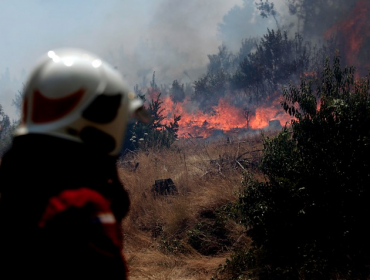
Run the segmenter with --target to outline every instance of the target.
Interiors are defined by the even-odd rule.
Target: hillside
[[[202,139],[181,139],[171,149],[142,151],[125,156],[119,163],[119,171],[121,178],[129,192],[132,204],[131,209],[123,224],[125,235],[125,253],[130,270],[131,279],[209,279],[220,264],[224,263],[231,249],[248,243],[243,234],[243,228],[230,220],[223,216],[222,207],[235,200],[240,186],[243,169],[256,172],[260,157],[262,145],[262,136],[258,134],[240,139],[226,138],[212,142]],[[171,178],[178,190],[178,194],[172,195],[154,195],[150,190],[156,179]]]

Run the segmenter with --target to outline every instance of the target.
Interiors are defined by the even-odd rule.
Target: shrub
[[[312,80],[302,79],[299,87],[291,85],[284,92],[285,101],[281,105],[295,119],[274,138],[266,137],[264,141],[264,153],[261,168],[266,177],[265,182],[258,182],[246,173],[237,205],[242,217],[241,222],[248,229],[247,233],[253,240],[253,246],[247,255],[245,250],[235,254],[229,262],[241,272],[228,278],[217,277],[220,279],[367,279],[370,275],[370,230],[368,226],[368,216],[370,212],[370,104],[369,93],[370,85],[369,76],[355,81],[355,70],[351,67],[341,68],[340,58],[337,54],[332,65],[327,59],[322,76],[315,88]],[[220,268],[218,275],[226,275],[230,265]],[[246,269],[253,272],[253,278],[243,273]]]
[[[154,148],[168,148],[175,142],[178,137],[177,133],[179,128],[179,123],[181,116],[174,115],[173,121],[168,124],[164,124],[165,117],[162,115],[163,111],[162,106],[163,102],[160,98],[162,93],[159,93],[157,97],[151,101],[147,107],[147,110],[151,120],[148,124],[138,121],[129,125],[127,129],[127,134],[123,149],[124,150],[128,149],[130,150]]]
[[[203,255],[215,255],[222,252],[227,251],[232,245],[235,241],[230,236],[230,231],[227,227],[227,221],[228,217],[225,217],[221,207],[220,209],[203,211],[200,216],[201,220],[192,229],[187,231],[188,243],[196,250]]]

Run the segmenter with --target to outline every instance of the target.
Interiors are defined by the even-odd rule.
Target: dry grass
[[[143,151],[127,155],[120,163],[119,174],[129,192],[132,205],[128,217],[124,220],[125,242],[125,253],[130,269],[130,279],[185,279],[194,280],[210,278],[219,264],[223,263],[228,254],[225,250],[209,256],[201,255],[187,243],[186,233],[204,218],[201,213],[212,211],[225,204],[236,199],[236,193],[239,188],[243,169],[253,170],[260,156],[262,147],[260,135],[241,139],[220,140],[213,142],[208,142],[202,139],[180,140],[172,149]],[[170,196],[152,196],[151,187],[157,179],[164,179],[172,178],[178,190],[178,195]],[[229,232],[229,238],[236,241],[242,235],[243,229],[231,222],[226,225]]]

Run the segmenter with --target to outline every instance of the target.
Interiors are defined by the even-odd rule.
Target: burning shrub
[[[370,170],[370,76],[358,81],[354,80],[354,68],[348,67],[341,69],[340,58],[336,55],[332,67],[327,59],[321,79],[315,89],[311,81],[302,79],[300,87],[291,86],[285,90],[285,101],[282,105],[287,112],[296,119],[291,122],[291,128],[286,128],[274,138],[266,138],[264,142],[264,155],[261,168],[268,179],[264,182],[258,182],[249,176],[245,176],[237,205],[242,217],[241,221],[247,229],[247,235],[253,239],[253,248],[236,253],[219,272],[218,279],[246,279],[254,276],[258,279],[368,279],[370,275],[370,231],[368,225],[368,215],[370,211],[370,190],[369,186]],[[229,278],[225,277],[232,265],[234,272]]]

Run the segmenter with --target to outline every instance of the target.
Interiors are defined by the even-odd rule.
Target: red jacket
[[[74,277],[82,277],[88,280],[89,275],[95,279],[101,277],[105,279],[127,279],[127,270],[123,254],[123,243],[121,225],[120,221],[117,221],[110,207],[110,201],[94,190],[84,187],[78,189],[64,190],[58,195],[50,198],[43,214],[38,224],[41,239],[40,242],[44,246],[42,255],[48,257],[52,262],[46,261],[48,268],[54,268],[53,277],[68,276],[72,270]],[[61,269],[60,263],[65,263],[65,271],[54,271]],[[50,259],[52,255],[54,260]]]
[[[0,279],[118,279],[123,280],[127,279],[127,267],[122,253],[123,237],[121,222],[128,211],[130,202],[128,195],[121,183],[116,170],[116,159],[94,153],[80,145],[61,139],[39,135],[15,137],[12,148],[3,156],[0,168]]]

